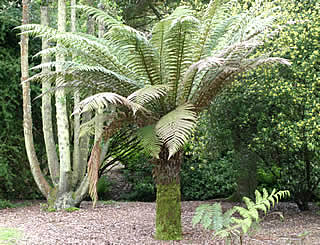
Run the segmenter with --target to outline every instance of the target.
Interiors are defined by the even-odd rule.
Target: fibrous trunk
[[[159,155],[160,158],[154,162],[155,164],[153,171],[153,175],[156,183],[157,188],[156,207],[156,233],[155,238],[161,240],[178,240],[182,239],[181,214],[181,203],[180,180],[180,172],[182,156],[181,152],[176,153],[173,157],[168,160],[168,150],[165,148],[163,148]]]

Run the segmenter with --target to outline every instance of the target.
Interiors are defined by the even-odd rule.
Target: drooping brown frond
[[[97,185],[99,177],[100,160],[101,150],[101,145],[102,141],[106,142],[108,140],[121,128],[123,122],[129,120],[129,118],[117,117],[118,118],[114,118],[110,125],[104,129],[104,131],[98,139],[93,148],[91,154],[88,164],[88,168],[89,188],[89,194],[93,201],[93,207],[94,207],[98,199],[97,189]]]

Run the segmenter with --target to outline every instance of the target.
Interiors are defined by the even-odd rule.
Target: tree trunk
[[[56,89],[56,111],[58,138],[59,150],[60,168],[59,191],[58,189],[59,194],[58,196],[62,195],[71,191],[72,184],[71,179],[72,175],[71,170],[70,145],[69,126],[67,110],[67,101],[65,89],[62,87]],[[58,30],[62,32],[66,32],[66,5],[65,0],[58,0]],[[64,62],[65,58],[63,54],[58,53],[56,58],[57,62]],[[61,87],[64,83],[64,78],[60,76],[57,80],[56,85]],[[56,66],[57,71],[62,71],[62,67],[59,65]],[[60,44],[58,41],[58,47]]]
[[[155,164],[153,171],[153,176],[155,180],[157,189],[156,204],[156,231],[155,238],[161,240],[182,240],[181,212],[181,203],[180,180],[180,172],[182,160],[182,153],[180,152],[176,153],[173,157],[168,160],[168,150],[164,147],[159,154],[159,159],[154,162]]]
[[[258,158],[255,153],[252,152],[243,145],[242,149],[237,149],[240,151],[236,153],[237,164],[238,165],[234,167],[237,169],[237,187],[235,192],[228,199],[229,201],[236,202],[241,202],[243,197],[247,197],[254,198],[255,196],[255,191],[257,187],[257,166]]]
[[[77,186],[79,179],[81,179],[82,172],[80,166],[81,159],[80,158],[80,114],[75,114],[74,117],[74,141],[73,148],[74,146],[73,155],[73,187]],[[76,10],[75,8],[76,4],[76,0],[71,0],[71,32],[76,32]],[[76,89],[74,93],[74,108],[78,107],[77,106],[80,102],[80,94],[79,90]]]
[[[23,122],[25,142],[25,146],[33,177],[39,189],[43,195],[47,198],[49,193],[51,189],[48,183],[44,177],[42,171],[41,171],[39,162],[37,158],[34,146],[32,128],[31,98],[30,97],[30,83],[25,81],[29,78],[28,69],[29,69],[28,58],[28,34],[21,34],[21,78],[23,93]],[[22,24],[29,24],[28,7],[28,0],[23,0],[22,3],[23,7],[22,20]]]
[[[51,82],[47,79],[42,82],[42,94],[43,92],[42,101],[42,117],[43,131],[47,158],[49,170],[52,182],[56,187],[59,180],[59,162],[56,151],[56,144],[54,139],[52,121],[52,110],[51,93],[47,92],[51,90]],[[49,21],[48,6],[44,4],[41,8],[41,24],[45,26],[49,26]],[[42,63],[46,63],[50,62],[50,56],[46,54],[42,55]],[[42,40],[42,50],[49,48],[48,42],[44,37]],[[46,73],[51,70],[48,68],[43,68],[41,72]]]

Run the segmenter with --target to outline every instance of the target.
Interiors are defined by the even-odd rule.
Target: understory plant
[[[242,198],[246,206],[247,207],[235,206],[225,212],[222,211],[221,203],[214,203],[213,205],[207,204],[200,205],[197,209],[192,221],[193,226],[200,223],[205,229],[214,230],[214,237],[223,238],[227,244],[234,244],[233,242],[238,240],[240,244],[243,244],[243,236],[251,231],[260,221],[259,210],[263,211],[265,215],[280,199],[291,195],[288,190],[276,192],[274,188],[270,195],[265,188],[261,194],[257,189],[255,192],[255,202],[247,197]],[[237,213],[239,214],[237,216],[233,215]],[[282,213],[280,215],[283,220]]]

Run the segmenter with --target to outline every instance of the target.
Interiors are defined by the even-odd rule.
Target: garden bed
[[[183,231],[184,239],[180,241],[158,241],[153,238],[154,234],[155,218],[155,203],[131,202],[101,202],[93,209],[90,202],[83,202],[80,210],[72,212],[60,211],[62,212],[46,212],[41,209],[42,204],[37,202],[29,206],[0,210],[0,228],[13,228],[22,233],[22,237],[14,243],[10,243],[0,240],[0,244],[53,245],[79,244],[84,245],[104,245],[131,245],[135,244],[144,245],[160,244],[164,245],[175,244],[192,244],[196,245],[213,244],[224,244],[223,242],[212,239],[212,233],[204,230],[200,226],[192,227],[191,221],[196,207],[203,203],[212,203],[213,201],[202,202],[196,201],[190,201],[186,202],[182,202],[182,209]],[[280,203],[275,211],[279,211],[283,213],[285,220],[281,221],[278,215],[269,214],[261,223],[259,228],[253,236],[245,238],[244,244],[264,244],[268,245],[277,244],[320,244],[320,216],[315,206],[309,212],[299,212],[295,204],[289,203]],[[230,208],[234,203],[222,202],[223,208]]]

